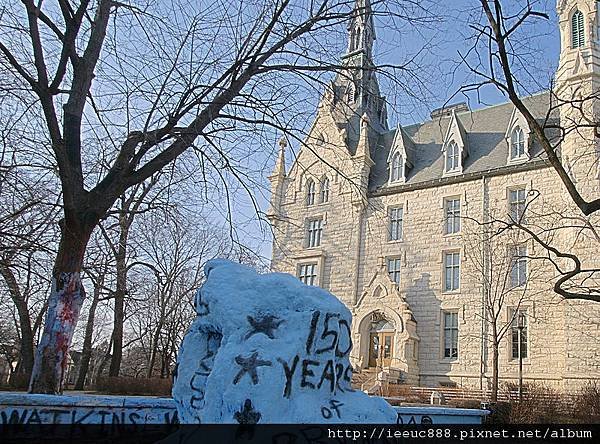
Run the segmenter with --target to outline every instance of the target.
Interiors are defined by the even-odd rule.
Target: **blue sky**
[[[461,61],[461,54],[466,54],[472,45],[470,38],[474,31],[468,26],[481,18],[479,0],[454,0],[446,2],[438,12],[441,20],[427,26],[401,30],[387,17],[380,16],[375,19],[377,38],[374,51],[376,64],[400,64],[416,53],[420,54],[417,72],[419,79],[425,83],[425,89],[412,88],[412,94],[393,88],[391,84],[380,76],[381,93],[386,96],[390,104],[388,111],[390,128],[399,124],[405,125],[426,120],[432,110],[445,105],[447,101],[454,103],[466,101],[472,109],[504,102],[506,98],[493,86],[487,86],[479,90],[479,94],[473,93],[466,95],[459,92],[461,86],[479,81]],[[515,63],[515,70],[522,83],[522,93],[526,95],[548,88],[557,64],[560,48],[554,0],[537,0],[535,8],[551,15],[548,20],[538,19],[531,22],[514,36],[515,51],[521,55],[522,64]],[[235,197],[234,218],[239,229],[238,234],[242,242],[253,247],[267,262],[271,255],[271,240],[269,227],[264,221],[259,222],[248,197],[242,193]],[[255,197],[263,211],[267,211],[270,185],[265,176],[261,185],[257,187]],[[341,31],[338,35],[340,48],[346,47],[345,33]],[[505,2],[507,8],[522,5],[518,0]],[[271,154],[269,169],[276,159]],[[407,89],[413,87],[409,79]],[[286,163],[292,164],[289,155]]]

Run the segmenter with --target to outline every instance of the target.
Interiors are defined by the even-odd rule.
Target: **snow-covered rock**
[[[352,369],[349,360],[351,349],[351,313],[337,298],[320,288],[305,285],[291,275],[275,273],[260,275],[250,268],[224,260],[212,260],[205,266],[207,280],[197,293],[195,301],[197,316],[185,337],[179,351],[173,394],[181,423],[395,423],[396,413],[386,401],[352,389],[350,384]]]

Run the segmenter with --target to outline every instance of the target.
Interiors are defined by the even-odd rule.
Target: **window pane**
[[[399,240],[402,238],[403,208],[391,208],[389,215],[389,240]]]
[[[460,232],[460,199],[450,199],[446,201],[446,234],[456,233]]]
[[[393,259],[388,259],[387,266],[388,264],[388,272],[390,279],[394,282],[398,284],[400,283],[401,263],[399,262],[401,262],[399,258],[395,258]]]
[[[459,289],[460,283],[460,253],[446,253],[445,255],[444,282],[445,280],[444,288],[446,291],[450,291]]]
[[[444,312],[444,358],[458,358],[458,313],[454,312]]]
[[[513,359],[518,359],[519,357],[519,318],[521,316],[523,327],[521,335],[521,356],[525,359],[528,355],[528,331],[527,333],[528,325],[528,318],[526,309],[521,309],[516,314],[513,309],[510,314],[513,318],[511,324],[511,354]]]
[[[308,221],[307,242],[307,247],[313,247],[320,246],[321,242],[322,232],[322,219],[316,219]]]

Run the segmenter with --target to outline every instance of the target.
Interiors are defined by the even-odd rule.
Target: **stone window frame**
[[[389,162],[388,166],[389,170],[389,183],[391,184],[404,183],[406,179],[405,160],[404,154],[401,149],[396,149],[389,158]],[[399,160],[399,165],[397,160],[397,159]]]
[[[446,237],[458,236],[462,234],[462,230],[463,226],[461,218],[463,210],[463,198],[462,194],[454,194],[456,195],[444,196],[442,200],[443,222],[442,233]],[[459,204],[459,211],[458,221],[459,227],[458,231],[448,232],[448,210],[447,205],[449,201],[455,201],[458,200]]]
[[[525,161],[529,159],[527,146],[528,138],[525,131],[521,125],[518,122],[512,129],[510,134],[509,147],[509,158],[510,162]],[[514,148],[516,144],[518,147],[516,156],[514,153]],[[522,149],[522,153],[518,152]]]
[[[443,250],[441,256],[441,294],[455,294],[461,292],[463,282],[461,274],[462,272],[462,263],[464,259],[464,253],[462,248],[449,248]],[[458,287],[450,290],[446,289],[446,256],[449,254],[456,254],[457,252],[459,256],[458,263]]]
[[[386,231],[387,239],[388,243],[399,243],[404,242],[404,230],[405,210],[404,212],[405,207],[402,203],[397,205],[389,205],[386,209],[387,218],[386,219]],[[400,234],[398,238],[394,239],[392,235],[392,211],[400,209],[402,211],[402,215],[400,221]]]
[[[520,289],[527,286],[529,278],[529,263],[528,259],[529,249],[526,242],[519,243],[515,243],[509,247],[510,273],[510,285],[512,289]],[[514,279],[513,272],[518,265],[518,264],[524,262],[524,279],[521,280],[520,272],[516,282]],[[519,250],[523,248],[525,248],[524,255]]]
[[[570,43],[569,46],[570,49],[580,49],[585,47],[587,39],[586,40],[585,31],[586,28],[585,23],[585,15],[576,5],[575,7],[569,16]]]
[[[297,255],[293,258],[296,263],[296,277],[300,278],[299,277],[300,266],[306,264],[317,263],[316,272],[316,280],[313,284],[313,286],[322,287],[324,272],[324,267],[326,256],[323,250],[310,250]]]
[[[391,282],[399,288],[402,281],[402,272],[403,266],[402,261],[403,263],[402,255],[398,254],[399,255],[391,255],[385,257],[385,263],[387,276],[389,277]],[[390,276],[390,268],[389,266],[391,261],[394,261],[394,263],[399,263],[399,269],[393,272],[398,274],[398,283]]]
[[[531,331],[530,331],[532,320],[533,307],[521,304],[517,304],[508,306],[506,312],[506,324],[509,325],[508,330],[508,334],[506,335],[507,347],[507,362],[511,364],[518,364],[520,358],[513,356],[513,334],[519,334],[513,329],[517,329],[512,324],[517,322],[516,316],[512,322],[511,320],[514,311],[518,310],[519,311],[525,312],[526,324],[526,355],[523,359],[523,364],[527,365],[531,364]]]
[[[331,196],[331,180],[327,175],[323,175],[319,183],[319,204],[324,204],[329,203]]]
[[[458,363],[461,355],[460,352],[461,349],[460,344],[460,326],[461,322],[460,315],[461,310],[457,307],[445,307],[440,310],[439,316],[440,315],[439,329],[440,335],[440,361],[444,363]],[[445,322],[446,318],[446,314],[456,314],[456,357],[446,357],[445,353],[446,327]]]
[[[305,261],[303,262],[299,262],[297,265],[296,275],[300,281],[307,285],[312,286],[316,285],[318,281],[318,262],[314,261]],[[308,273],[309,267],[311,267],[309,275]]]
[[[444,175],[462,174],[462,162],[461,147],[456,140],[452,139],[448,143],[445,148],[444,163]],[[453,168],[449,169],[448,167],[449,161],[451,158],[456,160],[456,164]],[[450,157],[450,151],[451,147],[455,147],[455,153]]]
[[[306,181],[306,186],[305,203],[307,207],[316,205],[317,200],[317,193],[316,182],[314,178],[310,177]]]
[[[507,165],[513,165],[525,163],[531,159],[531,152],[530,152],[532,136],[527,121],[521,112],[515,107],[514,107],[504,136],[507,149]],[[522,131],[523,155],[513,156],[513,147],[514,135],[517,130]]]
[[[523,202],[523,212],[527,207],[528,195],[529,191],[529,187],[525,184],[516,184],[510,186],[506,188],[506,199],[507,215],[509,219],[513,220],[513,209],[512,205],[519,202]],[[524,190],[524,200],[522,201],[518,200],[513,202],[511,199],[511,193],[519,190]],[[526,223],[526,214],[522,213],[517,222]]]
[[[305,218],[305,222],[304,239],[304,248],[309,249],[320,248],[323,243],[324,231],[324,227],[326,224],[326,214],[316,214]],[[320,220],[321,222],[319,229],[318,243],[311,245],[311,222]]]

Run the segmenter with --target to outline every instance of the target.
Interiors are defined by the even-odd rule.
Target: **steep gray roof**
[[[482,172],[504,168],[510,169],[512,165],[507,165],[508,153],[508,145],[505,138],[506,132],[515,106],[509,102],[472,111],[461,112],[456,114],[465,132],[469,153],[463,167],[463,174]],[[405,185],[421,183],[443,178],[444,169],[444,159],[442,151],[443,140],[452,119],[448,116],[404,127],[405,132],[413,141],[410,160],[414,166],[407,173]],[[376,190],[388,186],[389,172],[387,160],[397,128],[380,135],[376,146],[371,145],[371,156],[376,165],[372,166],[369,182],[369,189]],[[524,98],[525,104],[537,119],[544,120],[549,108],[547,92]],[[539,145],[534,142],[530,152],[532,159],[540,158],[543,151]],[[551,120],[557,120],[557,116],[551,116]]]

